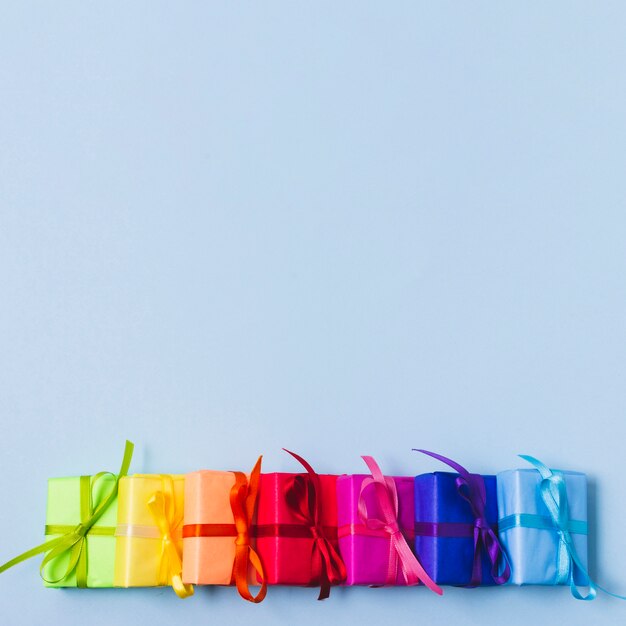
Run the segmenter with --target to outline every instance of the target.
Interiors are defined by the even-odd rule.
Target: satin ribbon
[[[77,588],[87,588],[88,555],[86,538],[89,534],[98,535],[113,535],[112,528],[94,528],[94,526],[117,496],[119,482],[120,478],[127,475],[131,460],[134,446],[130,441],[126,441],[121,468],[117,475],[110,472],[101,472],[93,476],[80,476],[80,523],[75,526],[63,525],[47,525],[46,534],[60,533],[61,536],[45,542],[17,556],[0,567],[0,573],[38,554],[45,553],[40,569],[40,575],[48,584],[57,584],[75,572]],[[47,565],[66,553],[70,556],[64,573],[56,578],[46,578],[44,571]],[[109,491],[98,503],[94,504],[95,487],[104,476],[111,476],[115,480]]]
[[[311,538],[315,536],[312,528],[298,524],[277,523],[273,524],[265,524],[254,526],[251,530],[252,536],[259,538],[277,537],[296,538]],[[338,539],[338,531],[337,527],[331,526],[322,526],[322,530],[324,535],[327,539],[334,540]]]
[[[363,524],[368,530],[383,531],[390,538],[390,547],[386,585],[395,585],[398,573],[398,566],[407,585],[417,585],[421,581],[433,592],[442,595],[443,591],[427,574],[417,558],[410,548],[398,525],[398,497],[395,481],[390,477],[384,477],[376,461],[371,456],[362,456],[372,475],[362,482],[358,503],[359,516]],[[376,491],[380,517],[368,511],[365,492],[369,487],[373,487]]]
[[[527,528],[543,530],[555,530],[554,520],[550,517],[533,514],[511,514],[499,520],[498,525],[499,532],[504,532],[513,528]],[[578,520],[568,520],[567,528],[570,533],[588,535],[588,525],[586,521]]]
[[[496,584],[504,584],[509,580],[511,573],[509,562],[505,552],[501,545],[496,533],[486,518],[486,490],[484,480],[479,474],[471,474],[462,466],[448,458],[429,451],[413,449],[417,451],[426,454],[448,465],[460,475],[456,479],[456,486],[459,493],[470,505],[474,519],[473,529],[474,545],[474,555],[471,578],[468,587],[474,587],[480,585],[482,578],[482,556],[484,551],[491,562],[491,576]]]
[[[343,582],[346,578],[346,568],[338,552],[329,539],[320,521],[322,511],[321,488],[319,476],[303,458],[293,452],[283,449],[296,459],[306,470],[308,476],[295,475],[285,491],[285,496],[287,504],[297,518],[301,520],[310,531],[313,537],[312,572],[314,572],[313,579],[320,579],[320,592],[317,600],[329,598],[331,586]]]
[[[163,488],[157,491],[148,499],[147,506],[155,522],[158,533],[158,537],[161,541],[161,553],[159,559],[159,571],[157,579],[159,586],[171,585],[178,597],[183,599],[193,595],[194,591],[193,585],[182,583],[182,552],[177,544],[176,537],[180,535],[180,531],[183,521],[183,510],[177,510],[174,489],[174,483],[172,477],[165,474],[161,476]],[[134,528],[130,524],[131,536],[141,536],[141,528]]]
[[[388,538],[389,536],[387,532],[383,529],[373,529],[369,528],[362,523],[353,523],[351,524],[345,524],[338,528],[337,538],[342,538],[353,535],[368,536],[382,538]],[[406,540],[409,541],[414,540],[415,536],[414,529],[399,528],[399,530]]]
[[[559,539],[559,545],[557,551],[557,570],[555,578],[555,584],[569,584],[571,593],[576,599],[586,601],[594,600],[599,589],[610,596],[626,601],[626,597],[611,592],[594,582],[577,554],[571,534],[580,523],[569,519],[569,508],[565,478],[561,472],[549,469],[546,465],[534,457],[526,455],[518,455],[529,463],[540,473],[541,480],[538,486],[539,493],[550,515],[551,524],[548,528],[557,532]],[[589,591],[585,596],[581,593],[574,581],[574,565],[578,567],[581,573],[587,578]]]
[[[470,523],[446,522],[420,522],[416,521],[414,527],[415,536],[421,536],[447,538],[474,538],[475,525]],[[498,524],[490,525],[496,534],[498,530]]]
[[[243,472],[234,472],[235,482],[230,492],[230,502],[235,522],[236,536],[235,543],[236,549],[233,570],[233,578],[240,596],[251,603],[259,603],[265,598],[267,591],[267,585],[262,564],[257,552],[252,547],[250,541],[250,530],[254,516],[257,502],[262,456],[260,456],[252,470],[249,480]],[[261,586],[257,594],[253,596],[250,591],[248,581],[248,569],[250,564],[256,572],[257,577],[261,582]]]
[[[231,583],[235,584],[241,597],[253,603],[259,603],[265,598],[267,591],[267,585],[262,564],[257,552],[251,547],[250,538],[257,536],[256,527],[252,526],[258,495],[262,457],[260,456],[250,474],[249,480],[243,472],[234,472],[235,482],[230,491],[229,495],[231,508],[235,523],[187,524],[183,526],[183,538],[200,537],[235,537],[235,555]],[[255,597],[250,592],[248,580],[248,574],[249,564],[256,571],[257,577],[261,582],[261,588]]]
[[[294,524],[278,523],[276,524],[270,524],[254,525],[249,528],[249,536],[253,538],[287,537],[288,538],[311,538],[314,536],[311,529],[300,524]],[[210,524],[188,524],[183,527],[183,538],[196,537],[221,537],[228,536],[237,537],[237,529],[235,524],[228,524],[212,523]],[[337,539],[338,535],[338,528],[330,526],[323,526],[324,533],[328,539]]]
[[[115,536],[133,538],[142,538],[161,539],[162,535],[160,529],[157,527],[152,525],[130,524],[118,524],[114,531]],[[179,528],[171,533],[172,538],[176,540],[182,540],[182,534]]]

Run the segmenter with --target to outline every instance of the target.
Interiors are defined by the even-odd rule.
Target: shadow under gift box
[[[185,515],[184,524],[187,529],[196,526],[210,528],[211,535],[185,536],[183,540],[183,582],[203,585],[233,585],[233,568],[236,552],[236,542],[235,521],[230,500],[230,493],[236,481],[235,472],[227,471],[201,470],[186,475],[185,490]],[[248,571],[248,583],[255,585],[261,583],[250,565]],[[250,545],[254,548],[254,539],[250,537]],[[246,479],[251,477],[246,473]]]
[[[340,553],[346,567],[347,573],[346,585],[373,585],[380,586],[389,584],[388,573],[392,546],[391,535],[383,529],[372,531],[365,526],[359,510],[359,503],[363,482],[371,478],[371,475],[341,475],[337,480],[337,506],[339,545]],[[391,477],[396,486],[398,501],[398,525],[409,546],[413,545],[414,529],[414,477]],[[363,490],[363,498],[369,514],[383,519],[374,483]],[[398,566],[394,584],[399,586],[407,584],[401,568]]]
[[[510,583],[520,585],[528,584],[543,585],[568,584],[569,580],[556,581],[558,565],[559,534],[550,521],[549,512],[540,494],[539,487],[542,478],[539,472],[533,469],[519,469],[500,472],[497,476],[497,488],[499,513],[500,539],[507,552],[511,568]],[[576,551],[583,565],[587,569],[587,477],[582,472],[561,472],[565,480],[570,520],[573,520],[570,530]],[[548,527],[544,528],[523,527],[509,524],[515,516],[533,516],[533,522],[539,516]],[[574,580],[577,585],[585,586],[588,582],[586,575],[574,564]]]
[[[184,496],[184,475],[135,474],[121,478],[119,484],[117,525],[116,534],[115,569],[114,585],[118,587],[144,587],[163,586],[172,584],[168,553],[164,549],[164,536],[149,506],[149,501],[157,494],[163,494],[167,501],[166,522],[175,550],[182,556],[182,531]]]
[[[297,475],[309,481],[308,474],[277,473],[261,474],[255,534],[257,538],[257,550],[264,567],[267,583],[271,585],[283,585],[312,586],[320,584],[321,564],[314,548],[313,529],[303,521],[288,504],[285,493]],[[320,492],[316,495],[320,500],[320,514],[319,523],[326,537],[334,548],[338,551],[337,529],[337,475],[319,474]]]
[[[117,518],[117,498],[106,509],[85,537],[87,554],[87,587],[105,588],[114,586],[115,540],[115,529]],[[46,523],[46,540],[57,538],[75,527],[81,522],[81,477],[49,478]],[[114,487],[116,478],[113,474],[104,474],[95,484],[93,476],[87,477],[90,482],[90,496],[93,502],[101,502]],[[47,564],[43,572],[46,579],[51,580],[58,579],[66,571],[70,557],[70,549]],[[48,587],[77,587],[75,568],[70,575],[56,582],[43,582]]]
[[[473,529],[475,521],[470,504],[459,494],[456,481],[459,474],[446,472],[435,472],[416,476],[415,481],[415,550],[422,565],[431,578],[438,584],[459,586],[470,585],[475,551]],[[490,525],[496,528],[498,515],[496,476],[483,475],[486,493],[485,517]],[[495,585],[491,574],[492,566],[484,549],[481,559],[482,578],[480,585]]]

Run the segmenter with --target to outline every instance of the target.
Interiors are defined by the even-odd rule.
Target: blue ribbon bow
[[[586,528],[578,528],[577,523],[569,518],[569,509],[565,479],[561,472],[550,469],[536,458],[526,455],[518,455],[535,467],[540,474],[542,479],[538,486],[541,497],[546,506],[551,518],[552,528],[558,533],[559,539],[557,558],[557,565],[556,584],[563,584],[569,582],[571,594],[577,599],[585,601],[590,601],[595,599],[598,589],[618,599],[626,600],[626,597],[615,594],[603,588],[592,580],[586,568],[580,559],[576,551],[571,533],[575,532],[586,531]],[[588,581],[589,592],[585,595],[580,592],[574,581],[574,565],[578,568]]]

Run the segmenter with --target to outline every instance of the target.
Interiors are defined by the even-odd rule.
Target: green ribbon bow
[[[62,534],[17,556],[0,567],[0,574],[17,564],[41,553],[46,553],[40,568],[40,575],[48,583],[55,584],[69,576],[72,572],[76,572],[77,587],[87,588],[87,535],[114,535],[114,528],[92,528],[117,496],[119,480],[128,473],[134,447],[133,443],[127,439],[121,469],[117,475],[110,472],[101,472],[93,476],[80,476],[80,507],[81,521],[77,526],[53,525],[46,526],[46,534]],[[65,571],[60,577],[53,579],[47,579],[44,574],[45,567],[51,562],[60,556],[69,552],[69,561]],[[108,494],[94,507],[92,492],[95,486],[104,476],[110,476],[114,478],[114,483]]]

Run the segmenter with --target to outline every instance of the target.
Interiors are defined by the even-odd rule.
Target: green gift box
[[[34,556],[45,554],[41,567],[41,575],[47,587],[113,587],[116,539],[115,530],[117,519],[117,498],[119,479],[128,473],[134,446],[127,440],[119,473],[101,472],[92,476],[69,477],[49,479],[45,535],[45,542],[21,554],[0,566],[1,573]]]
[[[46,520],[46,540],[54,539],[74,530],[84,519],[86,515],[81,516],[81,510],[85,510],[85,502],[80,499],[90,498],[93,503],[101,503],[116,486],[117,477],[112,474],[99,475],[97,482],[94,476],[54,478],[48,480],[48,494]],[[115,530],[117,519],[117,494],[87,533],[82,548],[86,553],[83,558],[87,558],[86,587],[113,587],[115,551]],[[72,569],[69,575],[65,576],[71,557],[71,551],[67,550],[45,564],[43,571],[44,584],[48,587],[78,587],[76,569]],[[88,480],[88,490],[84,487]],[[83,490],[81,494],[81,480]]]

